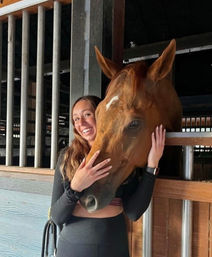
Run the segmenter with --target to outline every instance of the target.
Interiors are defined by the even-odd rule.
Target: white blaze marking
[[[106,105],[106,109],[107,111],[110,107],[110,106],[113,102],[118,100],[120,98],[118,96],[114,96]]]

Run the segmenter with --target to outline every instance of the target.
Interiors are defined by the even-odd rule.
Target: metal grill
[[[37,33],[36,66],[34,74],[32,79],[32,67],[30,67],[30,54],[32,54],[30,47],[30,26],[31,16],[28,11],[22,10],[22,17],[18,19],[10,13],[8,17],[8,22],[5,23],[6,33],[2,29],[2,22],[0,22],[0,38],[8,42],[6,51],[7,53],[7,72],[4,78],[2,76],[2,64],[0,68],[0,95],[1,99],[0,110],[0,164],[5,164],[6,166],[17,165],[21,167],[27,166],[42,167],[49,167],[54,168],[56,163],[61,140],[66,141],[68,142],[69,132],[68,128],[69,104],[64,108],[67,116],[60,118],[59,113],[61,107],[59,102],[61,81],[60,76],[61,71],[60,64],[61,19],[61,2],[54,1],[53,13],[52,52],[52,67],[51,72],[52,76],[51,83],[44,82],[44,76],[46,71],[44,66],[45,42],[46,37],[45,32],[46,12],[44,6],[38,6],[38,10],[36,15],[34,15],[37,26]],[[21,44],[17,44],[17,25],[22,19],[21,34]],[[21,54],[20,58],[21,66],[19,70],[15,66],[17,56],[15,52],[17,49]],[[3,50],[2,49],[2,40],[0,40],[0,63],[2,63]],[[50,93],[45,97],[45,92],[49,89]],[[62,128],[63,131],[61,139],[59,133]],[[16,75],[20,76],[17,82]],[[67,131],[64,134],[64,125]],[[49,115],[51,122],[49,125]]]
[[[182,122],[182,132],[212,132],[212,116],[208,116],[209,115],[205,116],[189,117],[183,117]],[[197,153],[211,153],[212,151],[212,147],[210,146],[206,146],[196,145],[194,148],[194,152]]]

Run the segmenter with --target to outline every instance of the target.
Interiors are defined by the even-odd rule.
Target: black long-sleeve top
[[[122,198],[123,206],[124,211],[129,218],[134,221],[140,218],[145,211],[148,207],[151,200],[153,190],[155,182],[156,176],[147,172],[147,171],[137,168],[132,174],[118,189],[116,193],[116,197]],[[63,157],[63,153],[59,156],[55,171],[52,196],[51,211],[51,216],[53,220],[58,226],[62,226],[63,224],[68,223],[71,217],[76,204],[77,200],[70,189],[70,185],[69,181],[63,179],[60,170],[60,165],[62,161]]]

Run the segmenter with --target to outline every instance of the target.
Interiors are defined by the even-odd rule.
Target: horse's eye
[[[132,130],[133,128],[133,130],[136,129],[140,128],[141,124],[141,121],[139,120],[134,120],[132,121],[128,124],[127,129],[128,129]]]

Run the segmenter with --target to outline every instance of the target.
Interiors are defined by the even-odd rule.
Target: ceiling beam
[[[177,51],[176,54],[180,54],[192,52],[205,50],[212,49],[212,32],[208,32],[210,33],[206,33],[178,38],[176,40]],[[124,60],[127,60],[140,57],[143,57],[143,59],[148,59],[156,57],[166,48],[170,41],[170,40],[166,41],[158,42],[155,43],[138,46],[137,46],[127,49],[124,50]]]
[[[0,20],[4,20],[8,18],[6,17],[11,14],[13,14],[18,17],[22,15],[22,11],[24,10],[28,10],[31,13],[37,13],[37,9],[38,5],[42,5],[47,8],[53,8],[54,0],[6,0],[2,2],[4,3],[0,3]],[[56,0],[64,4],[67,4],[72,2],[72,0]]]

